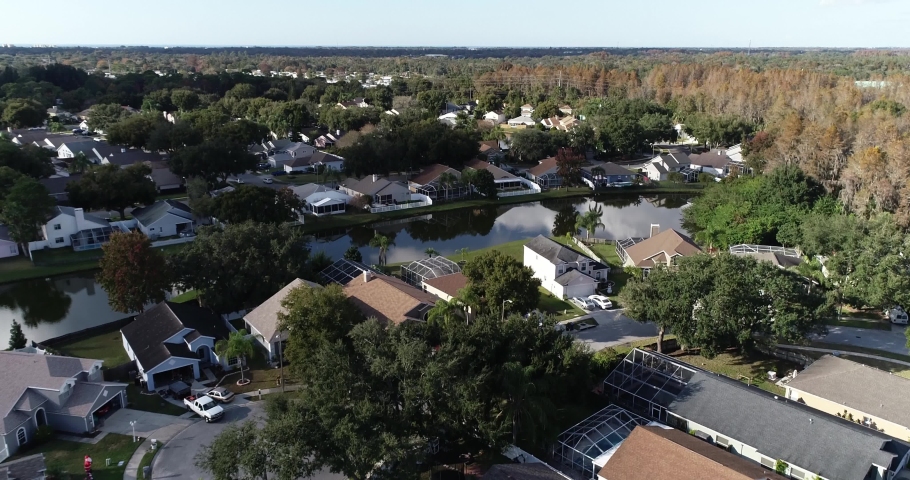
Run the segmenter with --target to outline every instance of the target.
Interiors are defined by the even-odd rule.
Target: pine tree
[[[18,349],[26,347],[27,341],[20,324],[14,319],[11,327],[10,332],[9,349],[12,350]]]

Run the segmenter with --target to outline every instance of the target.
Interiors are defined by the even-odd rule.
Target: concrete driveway
[[[639,323],[624,315],[622,309],[604,310],[593,311],[588,315],[599,323],[597,327],[574,333],[576,340],[589,346],[592,350],[596,351],[606,348],[657,336],[657,327],[653,324]]]
[[[906,326],[891,325],[891,331],[835,326],[829,326],[827,335],[812,336],[812,340],[833,344],[848,345],[866,348],[881,350],[904,355],[910,354],[906,346],[907,340],[905,336]]]
[[[166,426],[173,425],[189,425],[197,421],[193,419],[183,419],[175,416],[142,411],[125,408],[121,408],[105,419],[99,429],[100,431],[125,435],[129,436],[133,434],[133,429],[130,424],[131,421],[136,421],[135,430],[136,435],[146,438],[154,431]]]
[[[229,177],[231,179],[241,178],[245,185],[249,185],[272,188],[278,190],[289,185],[277,182],[273,182],[271,185],[263,182],[263,178],[270,178],[274,180],[274,177],[267,173],[260,174],[252,173],[247,173]],[[237,185],[232,181],[228,181],[232,185]]]
[[[198,468],[195,464],[195,457],[201,451],[203,446],[210,444],[228,425],[249,420],[262,420],[264,416],[260,402],[251,402],[247,403],[235,403],[227,405],[225,416],[221,421],[214,423],[198,422],[188,427],[165,444],[155,458],[152,467],[152,480],[197,480],[212,478],[208,473]],[[321,472],[310,478],[317,480],[344,480],[344,477],[326,472]]]

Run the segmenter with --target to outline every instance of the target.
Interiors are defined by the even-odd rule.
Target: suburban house
[[[335,132],[330,132],[325,134],[318,137],[314,140],[314,145],[318,148],[326,148],[332,146],[340,140],[344,133],[340,130],[336,130]]]
[[[68,200],[68,195],[65,189],[67,184],[72,181],[77,181],[81,178],[82,174],[70,174],[67,176],[57,175],[47,178],[38,179],[39,181],[48,191],[50,196],[54,198],[57,203]]]
[[[433,308],[437,300],[435,296],[411,285],[397,278],[372,272],[368,270],[361,275],[350,280],[343,288],[345,294],[363,313],[367,317],[373,317],[384,323],[391,323],[398,324],[408,321],[426,321],[429,310]]]
[[[460,291],[467,286],[468,280],[464,273],[459,272],[453,274],[440,276],[424,280],[422,283],[423,288],[426,292],[430,293],[443,300],[450,301],[454,298],[458,297]]]
[[[344,158],[323,152],[317,151],[311,155],[302,157],[294,157],[291,161],[284,163],[284,170],[289,173],[307,171],[307,170],[314,171],[319,167],[325,168],[326,170],[341,171],[343,167]]]
[[[304,207],[306,211],[316,216],[340,214],[345,213],[347,204],[351,201],[352,197],[344,192],[327,187],[319,184],[312,183],[310,184],[294,186],[290,187],[291,191],[300,199],[304,202]]]
[[[155,184],[156,189],[159,193],[168,190],[180,189],[184,184],[184,178],[173,173],[165,162],[151,162],[150,165],[152,171],[149,177]]]
[[[726,149],[713,149],[703,153],[690,156],[690,164],[693,169],[699,170],[703,173],[707,173],[713,175],[719,179],[727,176],[730,171],[730,165],[732,161],[726,153]]]
[[[506,116],[502,111],[491,111],[484,114],[483,120],[490,122],[494,126],[499,125],[507,121]]]
[[[161,162],[166,158],[158,153],[144,151],[140,149],[130,149],[122,147],[105,145],[101,145],[94,149],[94,153],[99,160],[99,164],[106,165],[113,164],[124,168],[138,163],[149,162]]]
[[[0,225],[0,258],[14,257],[19,255],[19,245],[10,238],[8,228],[4,225]]]
[[[468,187],[461,184],[459,181],[462,173],[446,165],[434,164],[422,169],[421,172],[414,177],[409,182],[409,188],[411,192],[423,194],[433,199],[450,199],[459,198],[468,195],[469,191]],[[444,174],[448,174],[452,181],[442,182],[441,178]]]
[[[706,371],[666,355],[636,348],[626,356],[604,381],[604,393],[616,401],[666,424],[690,433],[702,441],[753,461],[768,469],[782,468],[785,477],[807,480],[844,480],[893,479],[907,464],[910,444],[854,422],[824,413],[802,404],[718,374]]]
[[[644,167],[643,171],[650,180],[660,181],[664,181],[668,179],[668,174],[674,172],[682,173],[689,181],[692,176],[690,166],[691,162],[688,155],[679,151],[674,151],[667,153],[663,153],[652,158],[650,162]]]
[[[98,360],[32,353],[1,351],[0,356],[0,383],[4,388],[0,408],[3,412],[1,461],[15,454],[24,446],[34,439],[38,428],[47,425],[56,431],[77,434],[94,432],[99,418],[109,411],[126,405],[126,384],[104,382],[101,369],[103,361]]]
[[[564,115],[573,115],[574,111],[571,106],[567,105],[563,105],[559,107],[559,111]]]
[[[397,181],[390,181],[375,174],[359,180],[353,178],[349,178],[343,181],[339,186],[339,190],[353,197],[362,196],[369,196],[372,200],[371,204],[380,205],[395,204],[410,201],[410,191],[406,185]]]
[[[786,480],[786,477],[777,474],[773,468],[768,468],[718,448],[693,435],[668,427],[639,425],[635,427],[630,434],[613,453],[598,474],[598,480],[695,480],[712,479],[735,480]]]
[[[93,160],[95,157],[94,149],[99,146],[99,142],[91,139],[86,139],[83,137],[71,137],[73,140],[68,140],[60,144],[56,149],[58,158],[74,158],[80,153],[84,154],[89,160]]]
[[[479,153],[486,156],[486,160],[497,163],[502,161],[505,157],[506,153],[501,146],[499,141],[495,140],[491,140],[487,141],[479,141]]]
[[[41,227],[46,246],[50,248],[72,247],[77,251],[100,248],[102,244],[107,242],[113,230],[108,220],[89,214],[85,214],[82,208],[76,208],[61,206],[55,206],[47,222]]]
[[[562,118],[556,116],[548,118],[542,119],[540,123],[548,130],[555,128],[562,131],[572,131],[580,122],[573,116],[570,115]]]
[[[731,246],[729,250],[731,254],[738,255],[750,256],[760,261],[766,261],[780,268],[784,269],[797,268],[802,262],[802,257],[801,252],[797,249],[775,246],[741,244]]]
[[[647,238],[633,238],[616,242],[616,253],[623,262],[622,267],[634,267],[642,269],[645,276],[653,268],[658,265],[672,265],[676,258],[694,255],[701,253],[701,249],[688,237],[672,229],[659,232],[659,225],[651,225],[651,236]]]
[[[562,179],[557,173],[558,168],[555,157],[549,157],[539,161],[538,165],[529,169],[528,173],[532,180],[538,184],[542,189],[546,189],[558,187],[562,185]]]
[[[77,138],[69,134],[55,133],[48,132],[45,128],[23,129],[17,129],[7,128],[5,134],[11,141],[15,145],[20,146],[31,145],[52,150],[56,150],[60,142]]]
[[[839,416],[894,437],[906,439],[910,430],[910,412],[907,407],[907,400],[910,396],[910,380],[885,371],[831,355],[825,355],[788,380],[783,380],[787,398],[831,415]]]
[[[136,362],[137,369],[148,390],[153,391],[163,388],[178,380],[192,380],[202,377],[202,370],[217,363],[226,369],[231,369],[239,362],[237,358],[220,358],[215,352],[216,341],[228,338],[229,332],[224,319],[216,313],[193,302],[179,303],[164,301],[137,315],[133,321],[120,329],[124,348],[129,358]]]
[[[282,147],[269,150],[268,163],[274,168],[279,169],[283,169],[286,164],[300,157],[310,157],[318,151],[314,147],[300,142],[294,143],[292,142]],[[284,142],[276,141],[276,145],[284,145]]]
[[[570,480],[571,478],[546,464],[541,462],[529,463],[497,464],[491,466],[489,470],[483,475],[483,480]]]
[[[525,104],[520,107],[521,115],[522,116],[531,117],[535,110],[535,108],[531,105],[529,104]]]
[[[5,480],[46,480],[46,467],[43,453],[39,453],[0,464],[0,479]]]
[[[537,123],[532,117],[523,115],[508,120],[507,125],[512,128],[523,128],[532,127]]]
[[[279,314],[287,314],[287,309],[281,306],[285,299],[292,291],[298,288],[309,288],[322,289],[321,285],[301,279],[295,279],[275,294],[243,317],[247,331],[252,334],[254,339],[268,352],[268,357],[271,362],[283,357],[284,347],[288,337],[287,331],[278,332]]]
[[[336,106],[346,110],[350,108],[365,108],[370,106],[363,97],[359,97],[348,101],[341,102],[336,104]]]
[[[493,175],[495,183],[499,192],[520,189],[534,189],[535,184],[523,178],[514,175],[488,162],[477,159],[473,159],[465,163],[465,167],[477,170],[487,170]]]
[[[638,175],[622,166],[609,162],[597,164],[582,167],[581,172],[582,178],[584,182],[593,188],[612,187],[621,187],[633,185]]]
[[[148,206],[132,210],[132,215],[136,220],[138,229],[147,236],[153,239],[161,237],[170,237],[185,233],[193,232],[194,220],[192,210],[185,204],[176,200],[159,200]]]
[[[542,287],[549,291],[558,298],[586,297],[594,294],[599,282],[606,281],[609,271],[609,267],[549,238],[539,235],[524,245],[523,264],[534,272],[534,277],[541,280]]]

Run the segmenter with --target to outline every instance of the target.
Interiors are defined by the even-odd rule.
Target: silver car
[[[587,298],[577,297],[572,297],[571,302],[580,308],[586,310],[592,310],[597,308],[595,303]]]

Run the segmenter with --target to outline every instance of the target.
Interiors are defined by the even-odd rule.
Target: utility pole
[[[279,375],[281,390],[283,394],[285,391],[285,380],[283,374],[283,353],[282,342],[279,337],[278,348],[280,373]]]

